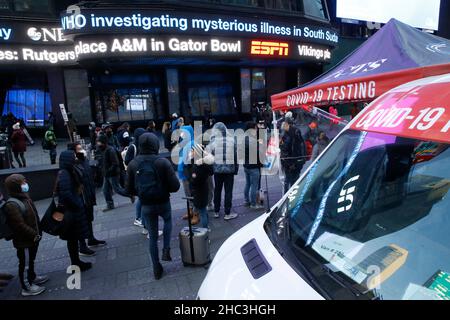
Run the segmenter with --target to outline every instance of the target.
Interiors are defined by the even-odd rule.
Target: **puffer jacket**
[[[195,208],[201,209],[206,207],[208,203],[208,196],[209,192],[207,180],[213,173],[213,169],[212,165],[213,159],[210,160],[206,158],[198,159],[195,163],[193,158],[190,162],[192,163],[185,166],[185,174],[188,179],[192,194],[194,198],[193,203]]]
[[[184,130],[184,135],[186,135],[186,137],[181,139],[179,143],[180,146],[179,159],[177,170],[179,179],[183,181],[187,179],[187,178],[184,173],[184,168],[186,161],[186,159],[194,143],[194,131],[192,127],[190,126],[183,126],[179,129],[183,132]]]
[[[235,137],[229,134],[226,127],[222,122],[219,122],[214,125],[212,129],[213,131],[212,135],[211,140],[207,147],[207,151],[213,155],[215,159],[213,166],[214,174],[237,174],[238,170],[237,153],[237,145]]]
[[[7,217],[7,222],[13,233],[13,244],[15,248],[27,248],[32,247],[36,244],[34,240],[37,235],[42,235],[39,226],[40,222],[38,214],[33,202],[26,193],[21,192],[21,186],[25,180],[25,177],[19,174],[13,174],[6,178],[5,183],[6,190],[9,196],[22,201],[26,209],[25,215],[21,210],[18,205],[10,202],[5,205],[5,209]]]
[[[59,205],[63,207],[65,215],[69,215],[68,217],[70,224],[59,238],[66,240],[86,239],[89,235],[89,226],[85,208],[82,196],[82,177],[78,176],[77,172],[75,169],[76,161],[74,151],[67,150],[60,153],[59,164],[60,168],[57,179],[57,188],[56,193]]]

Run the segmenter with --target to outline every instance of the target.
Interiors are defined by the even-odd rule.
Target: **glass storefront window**
[[[51,109],[51,101],[49,92],[38,89],[12,89],[7,91],[5,101],[3,108],[3,115],[6,115],[11,112],[16,118],[24,120],[25,124],[29,127],[42,127],[47,119],[47,114]]]
[[[161,100],[161,92],[160,81],[161,77],[157,74],[135,74],[129,73],[127,74],[121,73],[119,74],[96,75],[92,76],[92,81],[94,89],[95,99],[96,121],[101,122],[147,121],[153,119],[159,119],[164,118],[164,112]]]
[[[256,68],[252,70],[252,89],[255,90],[265,89],[265,70],[263,69],[257,68],[256,70]]]
[[[184,74],[184,84],[182,85],[187,95],[187,110],[190,110],[192,116],[197,117],[204,116],[207,111],[211,111],[213,115],[228,115],[236,113],[236,103],[233,91],[233,81],[239,81],[239,74],[234,79],[234,74],[225,70],[214,72],[208,72],[204,73],[187,70]]]

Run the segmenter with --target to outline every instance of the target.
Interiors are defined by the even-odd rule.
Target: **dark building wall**
[[[59,104],[66,104],[64,82],[63,70],[59,68],[54,69],[47,70],[48,85],[52,103],[52,109],[53,113],[56,117],[56,127],[55,129],[58,136],[67,136],[67,132],[65,128],[60,109]]]

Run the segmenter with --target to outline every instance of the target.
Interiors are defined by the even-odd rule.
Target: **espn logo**
[[[255,55],[276,56],[288,56],[289,52],[289,47],[288,43],[282,42],[260,41],[252,40],[251,45],[251,55]]]

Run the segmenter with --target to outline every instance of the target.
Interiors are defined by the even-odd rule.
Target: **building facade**
[[[339,44],[339,33],[330,26],[328,9],[324,0],[238,0],[180,1],[91,1],[0,0],[0,104],[3,114],[10,112],[24,119],[29,126],[41,126],[45,123],[47,111],[53,111],[57,116],[59,127],[64,127],[59,108],[63,103],[82,127],[92,121],[97,123],[130,121],[137,124],[152,119],[159,123],[175,112],[191,120],[203,118],[210,111],[215,118],[227,121],[238,121],[250,118],[251,105],[270,101],[270,95],[297,86],[310,80],[322,72],[323,68],[332,58],[334,48]]]

